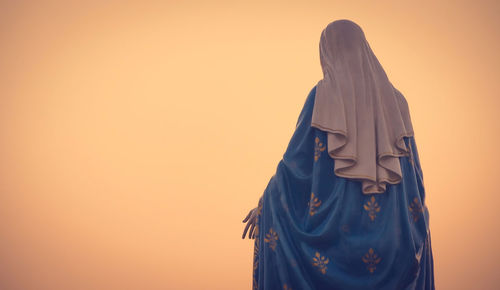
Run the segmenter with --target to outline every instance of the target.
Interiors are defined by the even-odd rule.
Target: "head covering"
[[[327,150],[330,157],[335,159],[334,171],[337,176],[360,180],[363,194],[381,193],[385,192],[387,183],[398,184],[402,178],[399,156],[409,156],[410,152],[403,140],[403,136],[413,136],[413,129],[406,99],[390,82],[384,70],[370,47],[360,26],[346,18],[332,22],[322,31],[319,46],[321,64],[324,76],[317,84],[316,94],[311,123],[312,126],[327,132]]]

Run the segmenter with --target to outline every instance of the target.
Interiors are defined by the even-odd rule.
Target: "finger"
[[[250,224],[248,223],[247,223],[242,236],[242,239],[244,239],[247,231]]]
[[[249,237],[250,239],[253,234],[255,227],[255,223],[253,224],[252,225],[249,232]]]
[[[246,222],[249,218],[251,215],[252,211],[250,211],[247,215],[242,222]]]
[[[249,218],[250,217],[250,213],[249,212],[245,218],[244,218],[242,222],[246,222]]]

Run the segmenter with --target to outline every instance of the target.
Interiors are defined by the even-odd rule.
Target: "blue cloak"
[[[387,184],[387,191],[381,194],[362,194],[360,181],[336,176],[333,171],[334,161],[326,151],[326,132],[310,126],[316,89],[315,85],[307,97],[297,122],[296,128],[285,152],[258,203],[255,233],[253,265],[253,289],[292,289],[296,290],[323,289],[434,289],[433,259],[429,227],[429,213],[425,202],[425,192],[417,148],[414,137],[405,137],[404,141],[411,151],[409,157],[399,157],[403,178],[399,184]]]

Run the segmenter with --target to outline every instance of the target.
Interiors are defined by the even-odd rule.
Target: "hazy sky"
[[[499,179],[500,103],[498,83],[500,62],[500,5],[495,1],[284,1],[0,1],[0,237],[0,288],[6,290],[251,289],[253,240],[242,240],[243,218],[258,202],[292,135],[307,94],[322,76],[319,60],[319,39],[322,29],[333,20],[349,19],[359,24],[390,79],[408,101],[423,171],[429,212],[437,289],[499,289],[500,200]]]

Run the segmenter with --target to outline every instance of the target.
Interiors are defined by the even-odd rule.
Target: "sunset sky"
[[[408,100],[424,177],[429,212],[437,289],[500,289],[500,190],[498,184],[500,177],[500,97],[499,93],[500,61],[500,5],[498,1],[152,1],[14,1],[0,0],[0,290],[70,290],[251,289],[253,240],[242,240],[243,219],[256,204],[289,143],[307,94],[322,76],[318,48],[321,30],[333,20],[348,19],[358,23],[389,78]]]

